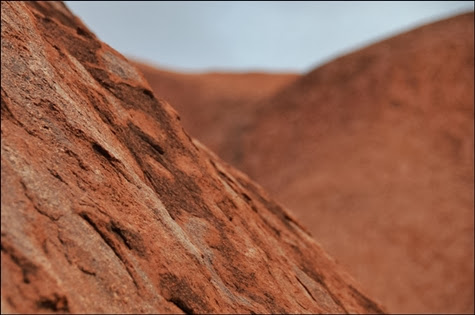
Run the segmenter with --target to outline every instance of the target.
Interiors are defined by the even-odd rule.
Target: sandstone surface
[[[312,71],[261,104],[254,120],[243,133],[244,145],[236,155],[244,158],[233,162],[294,212],[326,250],[346,266],[374,297],[382,301],[392,312],[453,313],[474,313],[474,14],[469,13],[431,24],[381,42],[333,61]]]
[[[374,313],[382,312],[381,307],[363,293],[353,279],[316,243],[287,210],[274,201],[245,175],[229,166],[198,142],[191,139],[181,126],[177,113],[167,102],[157,99],[140,73],[121,55],[99,40],[60,2],[2,2],[1,105],[1,313],[30,313],[34,312],[85,313]]]
[[[221,127],[221,113],[215,110],[220,106],[209,99],[200,107],[203,111],[214,110],[204,118],[196,114],[193,99],[182,100],[180,110],[184,120],[193,120],[197,127],[191,130],[191,135],[207,143],[209,132],[227,132],[219,137],[231,140],[218,143],[213,149],[258,182],[295,214],[330,253],[346,266],[369,291],[373,297],[379,298],[393,312],[454,313],[474,313],[474,191],[473,163],[474,31],[473,12],[421,27],[330,62],[291,82],[263,101],[239,104],[241,121],[232,133]],[[172,98],[176,92],[153,80],[153,71],[145,72],[153,88]],[[183,84],[179,95],[187,95],[187,85]],[[219,88],[233,92],[233,85]]]

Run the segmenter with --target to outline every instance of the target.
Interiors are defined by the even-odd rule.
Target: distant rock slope
[[[248,98],[233,93],[233,85],[224,79],[216,87],[239,112],[219,111],[220,103],[209,97],[200,107],[201,117],[190,95],[201,98],[192,86],[200,86],[200,82],[189,83],[187,75],[174,74],[171,85],[157,69],[154,82],[154,70],[147,70],[152,88],[171,99],[184,97],[179,110],[185,120],[197,125],[190,131],[194,137],[208,141],[215,151],[263,185],[274,196],[289,207],[331,254],[337,257],[370,291],[372,296],[378,298],[393,311],[434,313],[461,312],[474,313],[474,304],[473,149],[474,22],[472,12],[416,29],[332,61],[289,83],[267,99],[258,101],[249,93],[269,84],[273,76],[263,77],[261,82],[253,82],[252,89],[246,90]],[[221,141],[209,142],[210,135],[218,130]]]
[[[331,254],[344,264],[367,289],[393,312],[454,313],[474,313],[474,22],[474,14],[469,13],[424,26],[337,59],[307,74],[260,104],[254,120],[243,133],[243,147],[237,147],[235,155],[243,158],[233,162],[293,211],[296,215]]]
[[[194,74],[177,73],[158,69],[139,62],[132,63],[141,71],[155,93],[168,102],[179,112],[182,118],[182,123],[185,128],[193,137],[197,136],[199,140],[225,161],[231,161],[240,159],[235,148],[241,145],[241,139],[245,126],[253,116],[256,111],[256,103],[268,97],[297,79],[300,75],[288,73],[227,73],[223,72]]]
[[[166,102],[157,100],[140,73],[119,54],[99,40],[59,2],[2,2],[1,101],[1,312],[142,313],[273,313],[382,312],[381,308],[363,293],[349,276],[328,256],[287,211],[271,200],[263,190],[244,175],[227,165],[197,142],[191,140],[180,125],[178,115]]]

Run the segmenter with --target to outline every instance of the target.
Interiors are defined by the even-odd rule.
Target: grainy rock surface
[[[328,256],[291,215],[244,175],[226,164],[185,133],[173,108],[165,102],[157,100],[140,73],[123,57],[98,39],[59,2],[2,2],[1,99],[1,312],[7,312],[168,313],[259,313],[382,312],[381,308],[360,291],[356,283]]]
[[[251,104],[236,104],[244,123],[237,124],[236,132],[221,134],[222,139],[233,139],[212,148],[265,187],[275,197],[289,207],[326,249],[349,269],[374,297],[378,298],[394,312],[455,313],[474,313],[474,214],[473,139],[474,31],[473,13],[462,15],[422,27],[371,46],[333,61],[297,79],[264,101]],[[232,130],[222,128],[221,115],[208,117],[207,128],[195,128],[189,132],[207,145],[209,130]],[[194,114],[193,98],[182,102],[180,110],[184,120],[193,120],[197,126],[207,119]],[[173,97],[174,91],[165,84],[157,85],[150,70],[147,74],[153,88]],[[210,100],[204,105],[212,108],[219,107]]]
[[[235,73],[217,72],[193,74],[172,72],[158,69],[139,62],[134,62],[135,66],[141,71],[155,93],[170,103],[180,113],[184,128],[192,135],[196,135],[199,140],[225,161],[231,161],[240,160],[239,151],[234,148],[242,146],[241,139],[244,129],[257,110],[260,102],[297,79],[300,75],[289,73],[278,73],[274,74],[253,72],[245,73]]]

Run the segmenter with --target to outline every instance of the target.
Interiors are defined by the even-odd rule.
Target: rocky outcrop
[[[474,275],[474,119],[474,14],[470,13],[431,24],[384,41],[333,61],[309,73],[261,104],[254,120],[244,134],[244,145],[236,155],[244,158],[234,163],[290,208],[329,252],[346,266],[374,297],[379,298],[392,312],[413,313],[474,313]]]
[[[473,134],[474,36],[473,12],[428,25],[384,41],[335,60],[299,78],[264,101],[240,106],[245,122],[233,134],[225,130],[221,137],[233,141],[221,142],[213,149],[260,183],[293,211],[315,237],[364,284],[373,297],[377,297],[394,312],[455,313],[465,312],[473,313],[474,276],[473,175]],[[205,127],[191,130],[192,136],[208,141],[207,133],[220,124],[221,114],[214,110]],[[182,116],[199,124],[206,119],[194,114],[193,101],[188,101],[179,109]],[[174,91],[163,84],[158,87],[151,81],[152,87],[172,97]],[[184,84],[180,94],[187,95],[188,85]],[[218,108],[210,99],[204,106]]]
[[[242,146],[241,137],[245,127],[253,116],[260,102],[297,79],[300,75],[288,73],[279,73],[273,74],[252,72],[248,73],[231,73],[221,72],[193,74],[189,73],[179,73],[158,69],[139,62],[132,63],[141,71],[155,93],[170,103],[181,114],[183,127],[192,135],[197,135],[199,140],[225,161],[232,161],[242,159],[235,148]]]
[[[98,39],[60,2],[2,2],[1,101],[1,181],[1,302],[1,312],[120,313],[274,313],[382,312],[381,307],[361,292],[356,283],[331,259],[290,214],[243,174],[230,167],[184,132],[174,109],[164,101],[157,100],[140,73],[123,57]]]

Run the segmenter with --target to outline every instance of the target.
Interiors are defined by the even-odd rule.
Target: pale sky
[[[421,25],[461,13],[474,10],[474,1],[410,1],[378,2],[331,1],[309,2],[305,1],[273,2],[250,1],[246,2],[178,1],[160,1],[154,2],[138,1],[118,2],[96,1],[65,1],[68,7],[102,40],[127,57],[133,57],[166,69],[191,72],[216,71],[233,71],[306,72],[323,63],[356,49]]]

